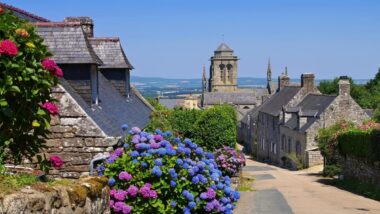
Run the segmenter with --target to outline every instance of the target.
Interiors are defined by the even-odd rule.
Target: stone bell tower
[[[214,56],[212,56],[210,60],[211,62],[210,69],[209,88],[209,92],[226,92],[237,91],[237,65],[238,57],[233,55],[233,51],[226,43],[221,43],[218,48],[214,52]]]

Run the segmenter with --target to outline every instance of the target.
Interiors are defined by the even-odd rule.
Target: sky
[[[60,21],[69,16],[91,16],[95,23],[95,36],[117,36],[121,38],[124,50],[135,68],[131,75],[147,77],[182,78],[201,78],[203,64],[208,69],[213,52],[222,41],[228,44],[240,59],[238,63],[238,77],[265,77],[269,57],[274,78],[282,73],[287,65],[289,75],[297,80],[303,72],[314,72],[317,79],[329,79],[342,75],[347,75],[357,79],[372,79],[380,66],[380,0],[234,0],[110,0],[106,1],[94,0],[64,0],[58,1],[38,0],[0,0],[0,1],[25,10],[54,21]]]

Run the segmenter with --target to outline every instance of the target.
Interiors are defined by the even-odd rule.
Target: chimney
[[[305,89],[306,91],[306,93],[313,92],[314,90],[314,83],[315,77],[313,73],[305,73],[301,75],[301,87]]]
[[[346,76],[341,76],[339,82],[338,81],[339,89],[339,96],[349,96],[350,94],[350,82],[348,77]]]
[[[286,86],[288,86],[290,82],[290,80],[289,76],[285,75],[286,74],[281,74],[278,78],[278,91],[285,87]]]
[[[93,30],[94,26],[93,21],[90,17],[67,17],[63,20],[66,22],[80,22],[85,33],[88,38],[92,38],[94,35]]]

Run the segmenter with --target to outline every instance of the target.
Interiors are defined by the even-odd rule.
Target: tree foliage
[[[233,107],[223,106],[225,107],[215,107],[209,108],[204,111],[199,119],[194,126],[194,138],[199,145],[211,151],[215,150],[224,146],[235,147],[236,143],[237,132],[236,127],[236,121],[234,115],[231,114]]]

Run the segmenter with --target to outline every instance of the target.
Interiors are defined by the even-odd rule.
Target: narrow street
[[[380,202],[373,200],[342,190],[330,185],[324,184],[325,179],[315,174],[321,169],[312,169],[300,171],[290,171],[274,166],[247,159],[247,166],[243,169],[243,173],[248,176],[252,176],[256,179],[253,183],[254,192],[242,192],[238,206],[234,213],[239,214],[246,214],[250,213],[261,214],[277,213],[285,214],[289,213],[322,214],[333,214],[342,213],[346,214],[357,213],[380,213]]]

